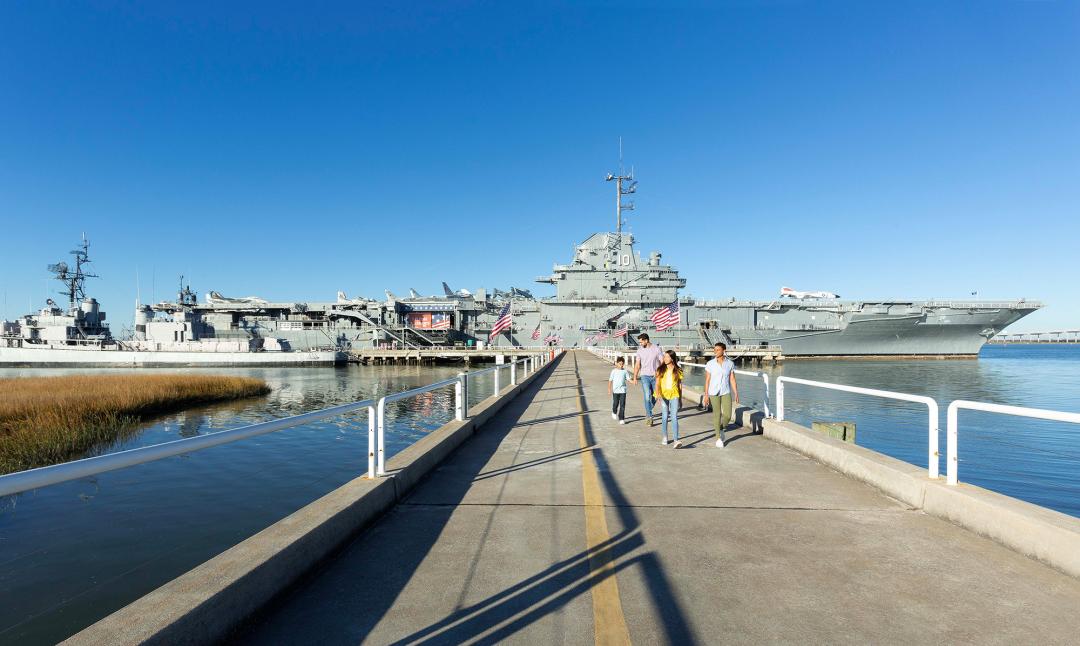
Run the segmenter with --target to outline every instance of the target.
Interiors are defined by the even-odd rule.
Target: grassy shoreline
[[[133,374],[111,375],[94,374],[52,377],[0,378],[0,474],[54,464],[78,458],[96,446],[115,441],[134,430],[135,424],[152,417],[197,405],[265,395],[271,391],[263,380],[245,377],[202,375]]]

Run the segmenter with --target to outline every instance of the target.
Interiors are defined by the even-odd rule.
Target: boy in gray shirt
[[[625,424],[625,409],[627,386],[630,376],[628,372],[625,368],[625,363],[624,358],[620,357],[616,359],[615,366],[609,376],[608,391],[612,396],[612,418],[618,420],[619,424]]]

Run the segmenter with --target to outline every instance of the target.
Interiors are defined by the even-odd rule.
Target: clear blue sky
[[[618,136],[641,181],[631,225],[643,253],[659,248],[689,281],[688,293],[702,297],[771,298],[781,286],[836,291],[846,298],[923,297],[1041,298],[1050,306],[1015,329],[1080,328],[1080,4],[1059,2],[935,2],[782,2],[676,3],[437,3],[5,2],[0,5],[0,242],[0,316],[16,316],[45,299],[47,263],[63,259],[83,231],[90,237],[99,279],[92,287],[117,324],[130,321],[139,270],[144,300],[170,296],[181,272],[196,290],[281,299],[332,300],[337,289],[378,297],[382,290],[436,292],[444,279],[456,288],[528,286],[592,232],[613,228],[613,189],[602,177],[617,166]]]

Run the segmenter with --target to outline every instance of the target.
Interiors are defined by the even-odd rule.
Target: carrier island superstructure
[[[213,291],[199,304],[159,303],[152,309],[170,314],[180,309],[194,313],[202,335],[238,339],[266,336],[286,338],[296,349],[331,346],[355,349],[492,345],[506,347],[529,347],[556,344],[566,347],[634,345],[634,336],[644,331],[663,346],[702,350],[716,341],[746,348],[779,349],[786,358],[837,357],[975,357],[985,341],[1042,305],[1022,299],[1005,302],[978,301],[842,300],[833,296],[742,301],[701,300],[685,293],[686,280],[654,250],[644,257],[635,247],[634,236],[623,231],[622,211],[633,207],[621,199],[636,189],[632,176],[608,176],[616,185],[616,231],[595,233],[574,247],[569,263],[555,264],[550,274],[536,278],[536,282],[554,286],[555,295],[538,298],[526,289],[455,291],[444,284],[442,295],[422,296],[410,288],[408,297],[399,297],[388,290],[384,299],[349,298],[341,291],[332,302],[271,302],[257,297],[227,298]],[[661,332],[651,322],[652,312],[678,301],[680,324]],[[490,330],[508,301],[514,324],[509,331],[489,339]]]

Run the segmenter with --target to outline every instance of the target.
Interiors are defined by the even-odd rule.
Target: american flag
[[[537,340],[540,338],[541,332],[541,326],[539,323],[532,333],[531,337],[533,340]]]
[[[657,331],[663,331],[675,326],[680,322],[679,302],[676,300],[669,305],[659,309],[652,314],[651,319],[655,326]]]
[[[595,339],[598,341],[604,340],[608,338],[608,334],[605,332],[600,332],[600,333],[596,335]]]
[[[628,330],[628,326],[624,326],[617,329],[613,335],[614,337],[618,338],[627,336]]]
[[[431,319],[431,329],[435,330],[444,329],[450,329],[451,325],[451,319],[450,314],[442,313],[433,313]]]
[[[512,316],[510,310],[510,305],[508,302],[503,308],[489,335],[489,339],[510,328],[512,323]]]

